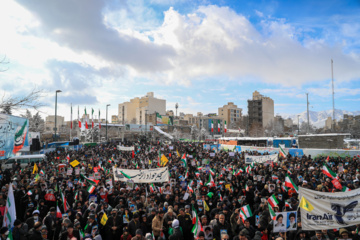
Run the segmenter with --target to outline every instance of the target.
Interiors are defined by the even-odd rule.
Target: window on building
[[[238,113],[239,113],[239,110],[235,111]]]

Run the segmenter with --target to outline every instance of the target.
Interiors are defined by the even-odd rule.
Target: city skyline
[[[306,92],[310,93],[309,100],[312,112],[332,109],[331,81],[331,58],[334,62],[335,108],[357,112],[360,99],[360,17],[357,13],[360,8],[359,1],[305,1],[301,3],[289,3],[285,1],[220,1],[155,1],[74,1],[50,2],[11,0],[6,2],[0,10],[1,25],[4,37],[0,39],[1,55],[6,57],[8,63],[0,65],[5,71],[0,73],[0,86],[7,95],[20,96],[29,92],[34,86],[45,91],[45,96],[40,100],[48,106],[41,109],[43,115],[53,115],[55,92],[59,88],[63,92],[58,94],[58,115],[65,116],[65,120],[70,120],[70,104],[73,104],[73,118],[77,116],[77,108],[79,104],[81,116],[85,106],[89,108],[93,107],[96,113],[101,109],[101,114],[104,119],[106,104],[110,104],[108,118],[117,114],[118,104],[153,91],[158,99],[166,99],[166,109],[175,111],[175,103],[179,103],[178,112],[191,113],[217,113],[218,108],[232,101],[242,109],[244,115],[247,111],[247,101],[255,90],[273,99],[275,104],[275,114],[280,113],[294,114],[306,111]]]

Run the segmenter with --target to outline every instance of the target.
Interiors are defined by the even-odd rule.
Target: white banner
[[[246,154],[245,155],[245,164],[250,164],[254,162],[255,163],[264,163],[277,162],[278,160],[278,156],[277,154],[267,155],[253,156]]]
[[[131,147],[119,146],[116,148],[121,151],[133,151],[134,150],[134,146]]]
[[[315,191],[299,187],[299,201],[302,199],[300,203],[302,230],[315,230],[332,229],[345,228],[359,224],[360,224],[360,206],[359,202],[360,198],[360,189],[344,192],[335,192],[335,193]]]
[[[149,183],[164,182],[168,182],[169,180],[169,174],[168,169],[167,167],[161,168],[149,169],[137,170],[121,169],[113,167],[114,180],[119,181],[126,182],[130,180],[134,182],[135,183]]]

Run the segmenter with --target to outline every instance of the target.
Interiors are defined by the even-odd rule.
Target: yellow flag
[[[166,165],[168,162],[168,160],[164,154],[162,154],[161,159],[161,164],[159,165],[163,166],[167,166]]]
[[[315,208],[303,197],[302,196],[300,203],[300,207],[309,212],[310,212]]]
[[[104,213],[101,219],[100,223],[103,225],[105,225],[108,219],[107,215],[105,214],[107,213]]]
[[[36,172],[38,172],[38,168],[36,164],[35,162],[33,170],[33,174]]]
[[[178,157],[180,157],[180,155],[178,151],[178,149],[176,152]]]
[[[72,161],[70,164],[72,167],[75,167],[80,164],[77,160]]]
[[[38,182],[40,179],[39,173],[38,175],[37,173],[34,179],[35,179],[35,182]]]
[[[210,211],[209,206],[207,204],[205,200],[204,201],[204,208],[206,211]]]

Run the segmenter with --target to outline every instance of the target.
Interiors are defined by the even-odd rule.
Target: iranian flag
[[[90,194],[94,192],[95,188],[95,186],[94,185],[90,185],[87,190]]]
[[[202,166],[198,166],[197,169],[198,171],[202,171],[203,167]]]
[[[206,185],[210,185],[210,187],[213,186],[215,186],[215,184],[211,174],[209,174],[209,178],[207,183],[206,184]]]
[[[190,187],[191,186],[195,183],[194,182],[192,179],[189,183]]]
[[[3,223],[3,227],[8,227],[9,229],[13,227],[14,222],[16,218],[15,197],[14,199],[13,185],[14,184],[10,183],[7,199],[4,211]]]
[[[33,194],[31,190],[30,189],[27,193],[28,196],[31,196]]]
[[[73,117],[72,104],[71,105],[71,120],[70,124],[71,124],[70,128],[73,129]]]
[[[218,120],[218,131],[220,134],[220,129],[221,125],[220,124],[220,120]]]
[[[66,157],[66,158],[69,164],[70,161],[70,158],[69,153]]]
[[[285,186],[291,188],[295,189],[296,191],[297,193],[299,189],[298,188],[298,187],[293,181],[288,174],[286,174],[285,181]]]
[[[80,174],[80,178],[82,178],[86,180],[90,185],[97,185],[99,182],[99,180],[93,180],[84,176],[83,174]]]
[[[200,173],[196,171],[195,173],[196,177],[199,177],[200,175]]]
[[[192,209],[193,221],[194,225],[191,232],[193,233],[196,238],[197,239],[200,232],[204,230],[203,229],[199,218],[193,205]]]
[[[87,115],[86,108],[85,106],[85,128],[88,129]]]
[[[246,183],[245,188],[246,189],[244,190],[249,191],[249,187]]]
[[[252,212],[249,205],[246,205],[242,207],[241,210],[245,214],[246,218],[249,218],[253,216]]]
[[[276,220],[276,215],[271,205],[268,203],[268,206],[269,210],[272,220]]]
[[[78,125],[80,129],[81,127],[81,122],[79,112],[79,105],[78,108]]]
[[[283,191],[284,192],[288,192],[288,188],[284,185],[281,186],[283,187],[281,187]]]
[[[99,126],[98,124],[99,128],[100,129],[101,129],[101,125],[100,116],[100,109],[99,111],[98,122]]]
[[[94,109],[92,107],[92,128],[94,128],[94,118],[93,120]]]
[[[214,127],[213,120],[211,120],[211,132],[215,131],[214,130]]]
[[[275,196],[274,193],[272,196],[268,198],[268,203],[272,206],[270,207],[274,207],[278,206],[278,201]]]
[[[242,209],[240,209],[239,217],[242,219],[243,223],[244,223],[244,222],[247,218],[245,213],[244,213]]]
[[[279,144],[279,154],[284,158],[286,158],[286,154],[282,146]]]
[[[150,192],[153,193],[155,192],[155,186],[152,184],[154,183],[150,184]]]
[[[322,168],[322,172],[327,176],[332,179],[336,178],[337,176],[337,174],[332,171],[329,167],[324,164]]]
[[[251,171],[251,166],[249,164],[246,168],[246,173],[248,173],[248,175]]]
[[[220,193],[218,194],[220,201],[223,201],[223,199]]]
[[[56,217],[58,218],[62,218],[62,214],[58,206],[58,203],[56,203],[57,210],[56,211]]]
[[[213,169],[210,169],[210,172],[212,176],[215,176],[215,173]]]
[[[63,205],[64,212],[68,212],[67,211],[69,208],[67,201],[64,195],[61,190],[60,188],[60,194]]]
[[[226,134],[227,130],[227,122],[225,120],[224,125],[224,131]]]
[[[187,163],[186,154],[184,153],[181,159],[181,163],[182,161],[184,163],[184,167],[187,168]]]
[[[273,174],[272,176],[272,180],[278,180],[278,177],[277,176]]]
[[[342,191],[343,192],[351,191],[351,189],[347,188],[349,187],[343,186]]]
[[[185,175],[185,179],[189,177],[189,174],[188,169],[187,167]]]
[[[193,193],[193,190],[191,186],[189,185],[188,184],[187,188],[189,191],[189,192]]]

